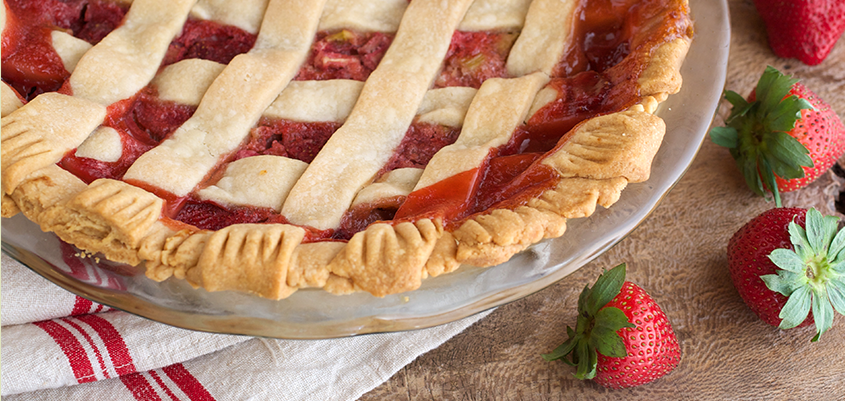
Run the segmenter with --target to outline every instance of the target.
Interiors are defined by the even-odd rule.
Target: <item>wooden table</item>
[[[814,327],[782,331],[760,321],[745,305],[730,282],[725,249],[730,236],[749,219],[774,206],[749,191],[728,152],[706,140],[689,171],[654,212],[638,229],[605,254],[549,288],[526,298],[498,308],[491,315],[399,371],[389,381],[365,395],[362,400],[488,400],[629,399],[833,399],[845,397],[845,318],[837,315],[833,328],[816,344],[809,343]],[[641,285],[658,301],[669,316],[682,347],[682,362],[671,374],[651,384],[632,389],[613,391],[573,378],[574,369],[560,362],[545,362],[540,356],[565,340],[565,326],[575,326],[577,297],[584,285],[593,282],[603,268],[609,268],[621,262],[628,262],[628,279]],[[840,116],[845,116],[845,39],[841,39],[825,63],[810,68],[796,60],[776,58],[768,48],[765,30],[751,0],[730,0],[732,35],[727,88],[748,94],[767,64],[796,76],[835,108]],[[814,206],[827,214],[834,213],[834,199],[845,186],[831,171],[812,187],[785,196],[785,205]]]

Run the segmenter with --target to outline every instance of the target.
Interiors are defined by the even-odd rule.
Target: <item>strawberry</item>
[[[593,287],[586,286],[579,297],[578,307],[579,313],[575,330],[567,326],[568,340],[549,354],[541,355],[548,361],[559,359],[577,368],[575,376],[580,379],[592,379],[602,386],[615,389],[633,387],[651,382],[667,374],[679,364],[681,354],[680,347],[667,316],[649,295],[640,287],[625,280],[625,264],[623,263],[600,276]]]
[[[728,244],[728,261],[732,281],[739,294],[752,311],[765,322],[783,329],[806,326],[813,322],[816,328],[815,342],[832,326],[834,309],[841,314],[845,314],[845,230],[837,231],[838,218],[831,216],[824,217],[816,209],[786,208],[775,208],[765,212],[750,221],[732,236]]]
[[[766,26],[769,40],[770,47],[777,56],[785,58],[796,58],[808,65],[817,65],[825,59],[845,29],[845,3],[841,0],[754,0],[755,5]]]
[[[760,79],[755,89],[746,100],[734,91],[726,91],[725,97],[733,106],[731,113],[726,120],[727,127],[715,127],[709,132],[713,142],[729,149],[750,188],[762,196],[767,190],[772,193],[777,207],[781,206],[780,192],[794,191],[808,185],[833,165],[845,150],[845,127],[831,107],[811,91],[795,80],[782,74],[772,67],[768,67]]]

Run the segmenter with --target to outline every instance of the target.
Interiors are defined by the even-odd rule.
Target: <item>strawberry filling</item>
[[[280,215],[274,210],[269,208],[249,207],[227,207],[221,206],[213,202],[199,200],[191,198],[185,201],[180,211],[175,215],[174,219],[201,229],[218,230],[234,224],[249,223],[274,223],[283,222]]]
[[[126,171],[141,155],[159,144],[188,119],[195,111],[194,107],[163,101],[158,98],[154,88],[147,87],[131,98],[116,103],[109,107],[104,125],[115,129],[121,135],[122,157],[117,162],[106,162],[90,158],[76,156],[75,151],[69,152],[58,164],[88,183],[100,178],[121,179]]]
[[[28,101],[41,93],[58,90],[70,74],[66,71],[61,59],[54,49],[52,43],[51,32],[55,30],[64,31],[94,45],[120,24],[127,10],[112,3],[101,1],[69,0],[65,1],[51,0],[39,1],[11,0],[3,2],[6,8],[6,23],[2,37],[2,78]]]
[[[256,35],[249,33],[238,28],[209,21],[188,19],[185,24],[180,35],[172,41],[161,66],[166,66],[185,59],[203,59],[217,62],[223,64],[227,64],[237,55],[249,51],[255,43]]]
[[[347,79],[365,81],[377,66],[393,39],[392,35],[378,32],[368,33],[359,33],[344,29],[333,33],[323,31],[317,33],[316,37],[307,60],[298,73],[295,80],[316,80]]]
[[[484,81],[490,78],[503,77],[507,76],[505,65],[508,54],[517,34],[509,33],[477,32],[468,32],[456,31],[453,35],[452,41],[446,55],[442,70],[435,82],[436,88],[455,86],[479,88]]]
[[[256,155],[272,155],[288,157],[310,163],[335,131],[340,127],[340,123],[328,122],[306,123],[283,120],[277,120],[266,118],[262,118],[257,126],[251,130],[246,143],[235,155],[232,161]]]

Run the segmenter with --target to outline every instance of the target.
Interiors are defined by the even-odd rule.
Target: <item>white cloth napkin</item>
[[[0,380],[4,400],[251,400],[351,400],[376,387],[418,356],[438,346],[486,315],[481,314],[435,328],[407,332],[370,335],[330,340],[277,340],[229,335],[210,334],[175,328],[111,309],[64,291],[3,254],[1,282],[2,354],[0,358]]]

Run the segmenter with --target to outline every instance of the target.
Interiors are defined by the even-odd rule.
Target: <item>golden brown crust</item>
[[[524,250],[529,246],[551,235],[562,235],[565,228],[565,219],[558,215],[528,207],[520,207],[514,210],[498,209],[477,216],[461,225],[453,234],[458,242],[458,247],[456,257],[458,261],[477,266],[490,266],[505,262],[513,255]]]
[[[236,224],[217,231],[211,234],[195,267],[188,269],[186,279],[192,284],[213,291],[231,290],[252,293],[269,299],[279,299],[289,296],[297,289],[287,286],[287,274],[294,248],[301,243],[305,231],[299,227],[277,224],[270,225]]]
[[[641,95],[646,96],[656,96],[660,94],[675,94],[680,90],[682,83],[682,78],[680,72],[680,68],[685,58],[691,44],[691,38],[684,36],[661,45],[653,51],[647,67],[645,68],[638,81],[640,88]]]
[[[630,182],[640,182],[648,180],[651,162],[659,147],[665,132],[665,124],[661,118],[639,110],[640,107],[591,119],[568,134],[564,144],[550,156],[544,159],[543,163],[556,171],[561,178],[577,177],[599,179],[606,179],[624,177]]]
[[[565,143],[543,160],[543,164],[553,169],[560,178],[558,185],[522,207],[513,210],[497,209],[475,216],[464,223],[453,233],[458,243],[456,258],[459,262],[479,266],[489,266],[505,262],[515,254],[545,238],[557,237],[563,234],[566,218],[587,217],[594,212],[597,203],[607,208],[618,199],[621,192],[628,182],[640,182],[648,179],[651,163],[665,134],[665,125],[661,119],[644,111],[645,107],[638,105],[626,111],[594,118],[579,126],[564,139]]]
[[[299,244],[294,251],[287,277],[287,282],[288,286],[296,288],[323,288],[332,275],[328,267],[329,263],[346,245],[341,242],[318,242],[312,243]]]
[[[27,218],[39,224],[49,224],[43,216],[45,211],[61,206],[74,196],[85,190],[87,186],[83,181],[54,164],[52,164],[44,168],[36,171],[29,175],[26,180],[17,187],[10,197],[16,204]]]
[[[335,275],[350,279],[355,287],[378,296],[413,290],[420,286],[423,275],[423,269],[433,250],[435,244],[443,231],[441,227],[428,219],[422,219],[414,223],[400,223],[393,226],[386,224],[373,224],[364,231],[357,233],[328,265],[329,270]]]
[[[461,265],[457,258],[457,242],[452,234],[448,231],[444,231],[442,236],[438,239],[426,264],[425,271],[429,276],[435,277],[441,274],[448,273],[456,270]]]
[[[13,217],[15,215],[20,212],[20,210],[17,205],[11,197],[5,194],[2,194],[2,217],[5,218]]]
[[[63,240],[73,243],[91,252],[101,252],[110,260],[133,264],[141,263],[137,251],[142,240],[161,216],[163,201],[151,193],[120,181],[103,179],[96,181],[64,203],[45,211],[41,217],[42,230],[55,232]]]
[[[106,114],[106,108],[102,105],[79,98],[53,93],[45,93],[6,116],[2,120],[2,144],[0,148],[2,152],[2,185],[4,193],[11,194],[15,189],[27,176],[35,171],[56,163],[69,151],[79,146],[102,122]]]

